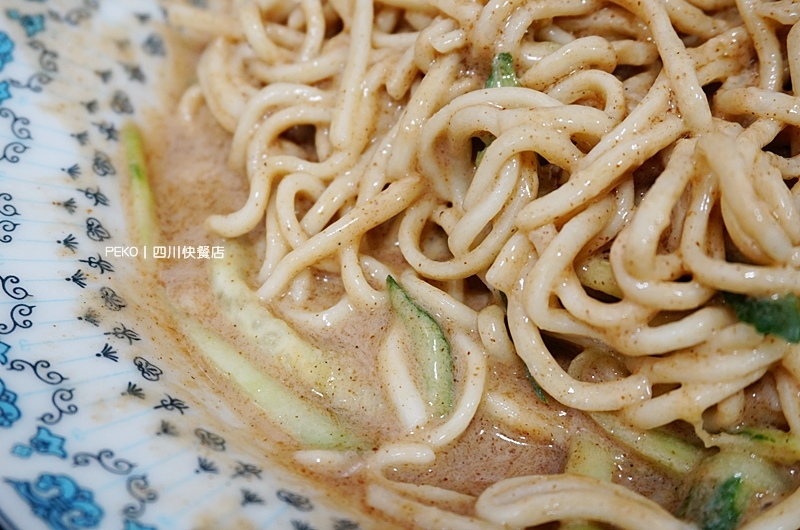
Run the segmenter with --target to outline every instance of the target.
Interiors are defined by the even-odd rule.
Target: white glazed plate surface
[[[183,385],[185,366],[192,361],[166,349],[157,330],[141,323],[130,300],[137,287],[120,189],[126,174],[119,132],[127,120],[137,120],[161,102],[159,91],[172,56],[161,7],[153,0],[4,0],[0,14],[0,528],[11,530],[64,529],[167,530],[221,528],[364,529],[355,516],[325,506],[325,497],[277,469],[277,465],[236,437],[239,421],[219,399]]]

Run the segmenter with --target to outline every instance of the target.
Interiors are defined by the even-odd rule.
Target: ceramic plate
[[[158,107],[174,59],[159,4],[144,0],[3,0],[0,15],[0,527],[15,530],[99,528],[121,530],[233,528],[352,529],[366,526],[350,513],[325,505],[325,496],[279,470],[280,466],[236,436],[242,421],[202,386],[187,384],[187,359],[160,338],[159,328],[142,321],[136,314],[137,286],[120,189],[126,175],[119,133],[124,124]]]

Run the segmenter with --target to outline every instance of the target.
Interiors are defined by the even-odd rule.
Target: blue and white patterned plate
[[[120,128],[161,103],[159,84],[167,82],[172,56],[161,7],[153,0],[2,0],[0,15],[0,528],[14,530],[103,528],[116,530],[233,528],[354,529],[366,525],[345,509],[324,506],[325,496],[289,475],[235,432],[244,421],[200,385],[193,385],[186,361],[161,339],[158,327],[138,317],[138,298],[131,257],[107,252],[107,247],[125,246],[127,231],[120,191],[125,168],[121,159]]]

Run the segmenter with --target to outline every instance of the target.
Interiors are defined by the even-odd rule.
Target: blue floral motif
[[[123,530],[157,530],[157,528],[150,526],[146,526],[132,519],[126,519],[124,524]]]
[[[34,451],[41,454],[47,454],[57,456],[61,458],[66,458],[67,454],[63,447],[65,442],[65,438],[53,434],[48,428],[39,426],[36,435],[30,439],[29,445],[18,444],[12,449],[12,453],[23,458],[28,458]]]
[[[14,42],[10,38],[5,32],[0,32],[0,72],[6,64],[10,63],[13,59],[12,52],[14,48]]]
[[[10,9],[6,11],[8,18],[18,21],[22,26],[26,33],[27,37],[32,37],[45,29],[45,20],[44,15],[39,14],[37,15],[21,14],[17,9]]]
[[[7,352],[11,349],[10,345],[0,341],[0,365],[4,365],[8,363]]]
[[[42,474],[37,479],[35,485],[28,481],[6,480],[30,506],[36,516],[40,517],[52,530],[76,530],[86,528],[96,528],[102,520],[104,514],[102,508],[95,502],[91,491],[80,488],[73,479],[64,475]]]
[[[23,458],[29,458],[33,453],[33,448],[29,446],[22,444],[17,444],[12,448],[11,453],[14,455]]]
[[[7,81],[2,81],[0,84],[0,105],[6,100],[11,98],[10,87],[10,83]]]
[[[6,388],[4,382],[0,378],[0,427],[9,427],[22,416],[19,408],[15,405],[17,395]]]

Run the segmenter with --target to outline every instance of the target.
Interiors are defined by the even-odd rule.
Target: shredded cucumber
[[[656,430],[642,431],[629,426],[612,413],[600,412],[595,412],[590,414],[597,424],[610,434],[645,458],[677,474],[684,474],[688,473],[698,466],[708,454],[706,450],[693,445],[681,439],[664,432]]]
[[[712,437],[712,442],[722,448],[735,449],[750,452],[763,458],[779,463],[793,465],[800,461],[800,439],[792,433],[773,428],[743,428],[732,433],[721,433]]]
[[[580,283],[586,287],[599,291],[620,299],[624,296],[613,274],[610,262],[606,257],[596,256],[592,256],[581,265],[576,271]]]
[[[207,329],[195,319],[181,312],[163,295],[159,304],[166,309],[165,313],[173,317],[181,330],[208,362],[225,375],[263,409],[267,417],[293,438],[306,447],[322,449],[343,449],[354,450],[367,449],[374,446],[347,429],[331,411],[319,407],[295,394],[279,381],[257,367],[239,351],[221,337]],[[134,228],[141,244],[158,244],[159,229],[143,151],[141,134],[135,124],[127,124],[123,130],[123,139],[128,163]],[[280,336],[281,330],[276,327],[274,331]]]
[[[524,370],[526,378],[530,384],[537,398],[543,403],[548,403],[547,396],[540,384],[536,380],[531,373],[529,369],[525,366]]]
[[[411,340],[412,350],[416,356],[421,374],[423,397],[432,409],[434,415],[443,416],[449,413],[453,408],[455,397],[453,360],[450,345],[442,329],[429,313],[412,300],[391,276],[387,276],[386,283],[391,305],[396,314],[400,319]]]
[[[515,73],[513,57],[509,52],[502,52],[495,55],[492,61],[490,74],[485,84],[485,88],[516,87],[521,86]]]
[[[158,224],[148,175],[141,134],[137,126],[131,122],[127,122],[123,127],[121,132],[126,155],[129,178],[129,188],[132,199],[132,209],[135,222],[136,234],[139,244],[149,246],[155,243],[159,236]]]
[[[800,300],[796,294],[790,293],[782,296],[760,297],[753,297],[740,294],[726,292],[723,299],[734,311],[738,319],[751,325],[763,334],[772,334],[778,336],[791,343],[800,343]]]
[[[513,57],[510,53],[502,52],[495,55],[492,60],[490,74],[485,83],[485,88],[518,87],[520,83],[515,73]],[[476,154],[476,166],[479,165],[485,153],[486,148],[494,141],[495,137],[489,133],[485,133],[478,138],[484,143],[484,147]]]
[[[588,431],[578,433],[571,441],[568,450],[565,472],[591,477],[607,481],[611,481],[616,470],[616,465],[613,457],[605,443],[600,437]]]
[[[375,412],[381,408],[382,400],[376,389],[366,381],[352,365],[324,352],[299,336],[287,323],[271,314],[263,305],[257,294],[246,283],[244,270],[245,252],[242,246],[234,241],[226,241],[226,260],[211,260],[211,285],[222,312],[242,336],[256,345],[263,353],[276,361],[283,369],[308,387],[308,391],[324,397],[331,403],[334,409],[344,409],[353,414],[363,414],[364,410]]]
[[[774,467],[764,460],[744,452],[723,450],[719,453],[706,459],[695,473],[691,489],[679,510],[679,516],[695,522],[701,530],[733,530],[740,524],[749,507],[756,502],[769,502],[770,498],[781,495],[786,489],[785,481]]]
[[[330,412],[321,408],[298,396],[277,380],[269,376],[247,359],[243,354],[222,338],[211,332],[192,318],[186,317],[178,321],[182,330],[207,360],[243,390],[252,401],[261,407],[272,421],[293,438],[307,447],[321,449],[362,450],[373,446],[348,429]]]
[[[605,481],[611,482],[617,469],[614,458],[606,444],[599,436],[589,431],[583,431],[576,434],[571,440],[568,449],[567,460],[564,472],[590,477]],[[560,530],[600,530],[604,527],[591,521],[582,520],[573,520],[562,523]]]

